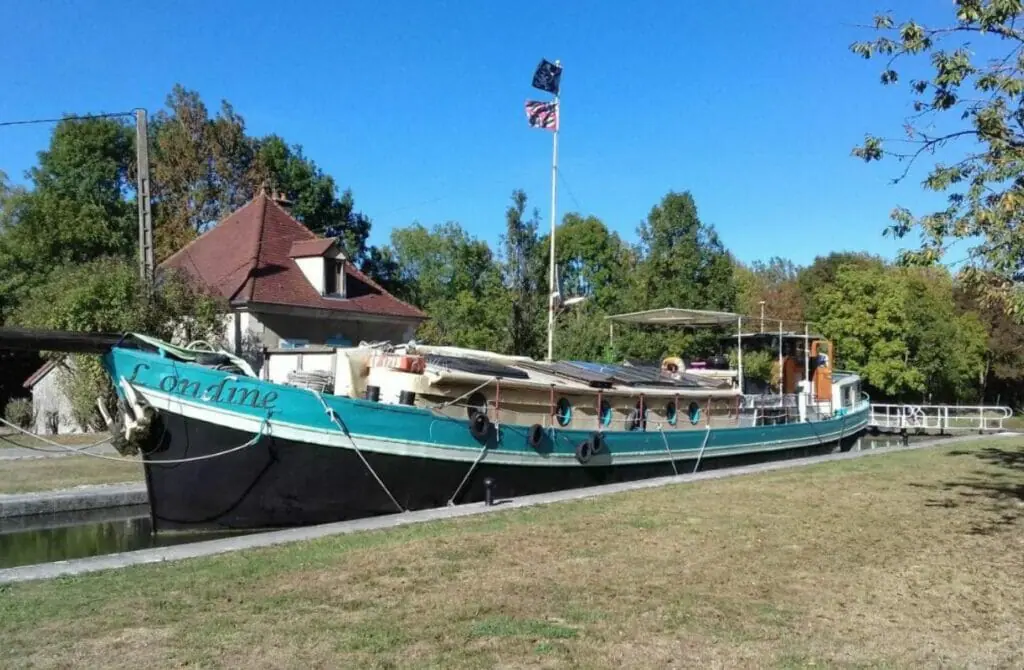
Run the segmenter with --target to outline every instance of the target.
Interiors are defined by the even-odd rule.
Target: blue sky
[[[533,70],[542,57],[563,61],[559,209],[597,215],[629,241],[648,210],[669,190],[691,190],[703,220],[715,226],[727,247],[745,262],[780,254],[802,264],[832,250],[865,250],[891,257],[901,244],[881,236],[891,210],[897,203],[919,209],[936,201],[919,188],[922,172],[898,187],[888,183],[900,167],[894,163],[865,165],[849,154],[866,132],[897,135],[910,104],[907,90],[879,86],[880,62],[862,60],[847,50],[877,8],[893,8],[899,17],[950,19],[951,9],[929,4],[933,17],[924,16],[909,2],[826,3],[786,0],[723,3],[572,1],[556,3],[378,0],[371,2],[203,2],[139,3],[90,1],[42,2],[7,0],[0,35],[0,121],[160,107],[175,82],[198,91],[213,110],[226,98],[245,118],[250,134],[279,133],[355,193],[356,205],[374,221],[371,242],[385,242],[392,227],[456,220],[477,236],[496,243],[511,189],[524,187],[547,226],[550,192],[551,134],[527,127],[522,103],[547,96],[529,86]],[[47,142],[49,127],[0,128],[0,168],[17,182]]]

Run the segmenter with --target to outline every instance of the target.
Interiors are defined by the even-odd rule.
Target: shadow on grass
[[[948,457],[974,457],[990,467],[973,471],[969,477],[936,485],[912,484],[913,487],[938,489],[946,495],[929,499],[925,506],[952,509],[961,509],[969,519],[969,534],[988,535],[1010,530],[1024,521],[1024,444],[1005,447],[988,447],[981,450],[956,450],[946,453]]]

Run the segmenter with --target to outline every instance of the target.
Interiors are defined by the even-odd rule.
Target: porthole
[[[555,417],[558,424],[563,427],[568,426],[572,419],[572,406],[570,402],[567,398],[560,398],[556,406],[556,412]]]
[[[688,414],[691,424],[695,425],[700,422],[701,414],[701,410],[699,404],[695,402],[691,402],[688,407]]]
[[[667,422],[671,425],[676,425],[677,421],[677,410],[675,402],[667,402],[665,409],[665,414]]]
[[[612,408],[610,404],[607,400],[602,400],[600,408],[600,424],[605,427],[610,426],[612,419]]]

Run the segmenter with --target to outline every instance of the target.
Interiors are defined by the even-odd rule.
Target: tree
[[[325,173],[310,159],[305,156],[300,145],[289,146],[278,135],[269,135],[256,141],[257,176],[273,192],[283,192],[293,203],[290,213],[319,236],[336,238],[351,260],[358,263],[366,258],[366,243],[371,225],[369,218],[355,210],[354,199],[351,190],[346,190],[338,197],[336,184],[333,178]]]
[[[210,121],[207,109],[197,92],[187,90],[177,83],[166,98],[166,110],[161,110],[155,114],[150,125],[151,141],[151,166],[155,256],[158,263],[184,246],[229,210],[226,202],[222,206],[217,184],[223,185],[224,180],[216,178],[212,159]]]
[[[67,265],[82,263],[103,255],[127,256],[135,245],[136,225],[133,208],[123,195],[130,187],[129,171],[133,154],[130,131],[120,120],[108,118],[60,121],[55,128],[48,149],[39,153],[39,164],[28,173],[33,187],[29,190],[7,190],[0,205],[0,294],[6,312],[11,311],[30,290],[46,281],[52,272]]]
[[[822,334],[833,342],[835,349],[835,367],[860,373],[867,384],[892,399],[924,391],[924,376],[909,363],[910,350],[905,335],[908,329],[905,292],[896,274],[877,267],[848,264],[837,268],[832,283],[819,286],[813,297],[813,308]]]
[[[154,116],[152,158],[155,234],[158,260],[166,257],[253,197],[263,188],[273,194],[282,193],[293,203],[291,214],[318,235],[337,238],[353,262],[363,263],[367,256],[366,242],[372,222],[356,210],[351,191],[345,190],[339,196],[336,182],[303,153],[301,146],[289,144],[277,134],[255,139],[246,133],[244,118],[226,101],[222,101],[220,111],[212,118],[197,92],[176,85],[166,100],[167,108]]]
[[[985,368],[986,331],[976,314],[958,313],[953,296],[953,280],[944,268],[909,268],[900,272],[905,287],[906,339],[910,361],[924,379],[923,392],[936,403],[976,397]]]
[[[978,382],[980,403],[1002,403],[1018,407],[1024,399],[1024,327],[1017,323],[999,306],[986,301],[973,289],[958,284],[954,294],[958,311],[962,318],[975,317],[984,330],[984,359]]]
[[[713,227],[700,222],[694,199],[689,192],[678,193],[670,192],[653,208],[638,230],[637,263],[631,277],[629,311],[670,307],[713,310],[731,310],[735,308],[736,290],[732,262]],[[616,348],[628,357],[654,361],[667,354],[682,355],[709,353],[717,348],[717,333],[703,328],[695,332],[684,332],[679,329],[645,328],[629,328],[616,335]]]
[[[564,297],[586,297],[586,301],[556,315],[554,346],[554,358],[582,360],[613,360],[617,357],[609,351],[607,315],[615,312],[628,301],[632,272],[636,266],[636,257],[631,249],[597,217],[566,213],[556,232],[556,260],[559,283]],[[534,265],[538,284],[546,288],[548,279],[548,261],[550,253],[550,234],[539,239]],[[539,314],[538,331],[546,331],[546,309]]]
[[[777,329],[779,319],[784,321],[784,328],[792,329],[801,327],[804,319],[804,297],[798,281],[799,270],[790,260],[774,257],[765,262],[755,261],[749,267],[736,263],[735,276],[737,288],[737,310],[742,314],[758,318],[761,313],[761,302],[764,301],[764,312],[766,316],[766,329]]]
[[[736,291],[729,257],[713,227],[703,224],[699,219],[695,202],[691,194],[670,192],[651,211],[638,230],[641,261],[637,267],[636,296],[643,308],[681,307],[700,309],[731,309],[735,306]]]
[[[408,299],[428,313],[430,318],[420,329],[417,337],[433,344],[479,347],[506,353],[510,346],[508,331],[509,294],[502,281],[501,269],[487,244],[469,236],[458,223],[448,222],[429,229],[419,224],[392,231],[391,247],[385,254],[393,259],[399,269],[398,283],[406,287]]]
[[[898,24],[891,14],[876,15],[872,27],[880,34],[872,40],[853,43],[851,50],[864,58],[883,58],[882,85],[897,85],[901,79],[897,66],[916,70],[918,59],[929,58],[930,77],[908,79],[914,112],[903,124],[904,139],[885,139],[869,134],[853,154],[869,162],[891,157],[905,164],[894,181],[904,180],[921,158],[937,157],[922,183],[925,189],[947,196],[944,208],[918,215],[901,206],[892,211],[893,223],[886,232],[900,239],[913,230],[921,231],[920,247],[901,253],[904,264],[931,264],[939,261],[955,242],[977,240],[965,259],[961,278],[987,299],[997,301],[1018,318],[1024,315],[1024,294],[1019,283],[1024,269],[1024,228],[1020,226],[1024,203],[1024,31],[1016,23],[1024,12],[1021,0],[954,0],[954,15],[942,25],[925,25],[910,19]]]
[[[808,299],[822,333],[835,343],[836,366],[861,373],[872,390],[894,400],[946,402],[975,397],[985,365],[985,330],[975,314],[958,311],[954,306],[952,277],[945,270],[929,268],[901,268],[857,259],[834,268],[831,283],[817,285]]]
[[[366,255],[361,264],[361,271],[373,278],[380,286],[393,295],[403,300],[410,301],[412,289],[404,276],[391,248],[387,246],[380,247],[376,246],[369,246]]]
[[[617,234],[611,232],[601,220],[594,216],[583,217],[575,213],[567,213],[556,233],[556,259],[562,291],[567,296],[584,296],[598,308],[606,312],[616,308],[622,303],[632,270],[636,264],[635,257]],[[541,245],[546,255],[550,252],[549,236],[546,236]]]
[[[538,355],[540,347],[539,315],[543,314],[546,307],[544,283],[538,280],[536,269],[538,242],[538,216],[536,209],[528,220],[525,215],[528,198],[523,190],[517,190],[512,193],[511,203],[506,210],[506,230],[503,237],[504,255],[503,280],[509,293],[510,306],[508,326],[510,352],[517,355]]]

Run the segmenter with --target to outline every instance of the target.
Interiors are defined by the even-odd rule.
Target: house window
[[[345,297],[345,285],[344,262],[337,259],[324,259],[325,274],[324,289],[324,295],[336,297]]]

